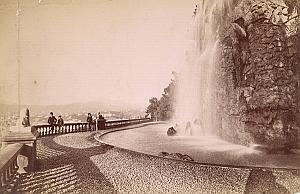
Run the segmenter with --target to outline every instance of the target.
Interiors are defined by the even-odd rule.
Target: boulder
[[[172,136],[176,135],[177,132],[174,127],[170,127],[169,129],[168,127],[167,134],[168,136]]]

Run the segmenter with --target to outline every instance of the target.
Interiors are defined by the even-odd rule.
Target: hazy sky
[[[82,102],[102,100],[112,100],[122,102],[135,102],[139,107],[148,104],[148,99],[153,96],[159,97],[164,89],[169,83],[173,70],[177,71],[179,66],[183,64],[185,50],[187,42],[187,32],[196,0],[41,0],[20,0],[20,11],[19,15],[20,27],[19,55],[17,55],[18,42],[17,37],[18,26],[17,9],[17,0],[0,0],[0,103],[17,103],[18,79],[17,73],[18,67],[17,62],[18,56],[20,61],[21,104],[67,104],[75,102]]]

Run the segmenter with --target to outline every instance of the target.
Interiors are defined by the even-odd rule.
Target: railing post
[[[87,131],[87,124],[83,123],[82,124],[82,131]]]
[[[0,188],[2,188],[3,184],[2,178],[3,180],[2,176],[2,172],[0,172]]]
[[[12,163],[11,163],[8,168],[8,173],[9,177],[8,175],[9,179],[10,181],[11,179],[13,176],[13,174]]]
[[[5,187],[7,181],[6,178],[6,174],[5,176],[6,172],[7,171],[5,171],[1,173],[1,177],[2,181],[1,180],[2,184],[2,187]]]
[[[17,172],[18,168],[19,168],[17,163],[17,159],[15,159],[14,162],[14,171]]]
[[[10,174],[9,169],[8,167],[6,170],[6,181],[8,182],[10,178]]]

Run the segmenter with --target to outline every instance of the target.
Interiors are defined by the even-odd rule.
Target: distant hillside
[[[16,105],[12,105],[0,104],[0,113],[11,112],[18,112],[18,106]]]
[[[57,113],[67,113],[86,112],[90,112],[92,113],[110,111],[120,111],[124,112],[129,111],[144,113],[146,108],[142,107],[134,107],[134,105],[126,104],[125,103],[121,105],[118,103],[110,102],[112,103],[94,102],[88,102],[86,103],[75,103],[64,105],[22,105],[21,108],[22,109],[26,107],[30,108],[30,112],[39,113],[48,113],[51,111]],[[19,112],[19,108],[18,105],[12,105],[0,104],[0,112]]]

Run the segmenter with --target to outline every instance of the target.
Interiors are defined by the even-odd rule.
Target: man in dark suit
[[[53,114],[53,112],[50,112],[50,117],[48,118],[48,122],[50,126],[51,131],[53,132],[55,124],[56,124],[57,120]]]

